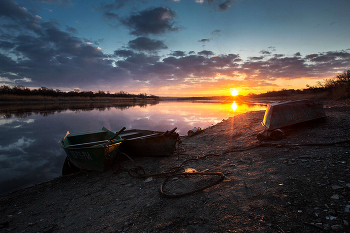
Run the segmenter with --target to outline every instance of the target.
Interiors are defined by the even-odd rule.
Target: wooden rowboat
[[[163,132],[147,130],[134,129],[130,130],[126,130],[119,135],[124,140],[121,145],[120,148],[121,151],[130,156],[169,156],[173,155],[177,141],[179,140],[179,134],[175,132],[176,128],[172,129],[174,130]]]
[[[287,101],[273,103],[268,105],[262,123],[266,130],[258,134],[258,139],[264,139],[269,137],[273,139],[280,137],[283,132],[281,128],[304,122],[305,122],[322,118],[325,118],[326,116],[324,111],[322,102],[318,100],[307,100],[303,99],[305,100]]]
[[[117,149],[120,145],[123,140],[117,135],[126,128],[123,128],[120,132],[116,133],[110,131],[103,127],[102,130],[89,131],[71,134],[68,132],[61,142],[61,145],[66,153],[67,157],[65,164],[66,165],[74,166],[81,169],[90,170],[101,171],[105,171],[108,167],[114,160],[116,156]],[[64,167],[61,173],[69,173],[64,171],[69,169]]]

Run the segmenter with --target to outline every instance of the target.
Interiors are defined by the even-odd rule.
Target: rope
[[[166,177],[160,188],[160,194],[165,197],[172,198],[181,197],[192,194],[197,192],[202,191],[219,183],[224,180],[225,176],[222,172],[196,172],[194,173],[178,172],[184,169],[183,167],[185,163],[192,161],[196,161],[200,159],[203,159],[210,156],[218,156],[234,152],[240,152],[260,147],[278,146],[281,147],[304,146],[328,146],[345,143],[350,143],[350,140],[341,141],[329,143],[317,143],[295,144],[285,144],[267,143],[263,143],[253,146],[245,148],[229,150],[224,151],[222,154],[210,154],[195,158],[188,159],[182,162],[180,166],[175,166],[177,167],[170,168],[168,172],[157,173],[151,174],[147,174],[142,166],[138,166],[128,155],[120,151],[119,152],[123,155],[127,157],[133,164],[134,168],[129,169],[128,172],[129,176],[136,178],[161,177]],[[173,194],[165,193],[164,187],[169,178],[177,176],[182,176],[186,177],[193,176],[207,176],[205,175],[216,176],[221,177],[216,181],[203,187],[187,192],[178,194]],[[179,147],[178,149],[178,161],[179,159]]]
[[[219,183],[224,180],[225,176],[223,173],[219,172],[212,172],[214,173],[206,172],[194,172],[196,173],[178,172],[184,169],[183,166],[187,163],[191,161],[196,161],[199,159],[193,159],[193,158],[183,161],[180,166],[178,166],[170,168],[168,172],[157,173],[151,174],[146,174],[146,173],[143,167],[139,166],[137,166],[135,162],[126,154],[122,152],[120,153],[124,155],[133,163],[134,167],[128,170],[128,175],[135,178],[161,177],[166,177],[166,178],[160,187],[160,194],[165,197],[172,198],[181,197],[195,193],[203,190],[213,186]],[[171,194],[165,193],[163,189],[166,183],[170,177],[182,176],[186,177],[193,176],[205,176],[208,175],[213,176],[217,176],[221,177],[217,180],[203,187],[196,189],[192,190],[188,192],[177,194]]]
[[[198,172],[194,173],[183,173],[170,175],[165,179],[160,188],[160,191],[161,195],[162,195],[169,198],[173,198],[182,197],[188,195],[204,190],[217,184],[224,180],[225,176],[224,174],[220,172],[210,173],[203,173]],[[170,177],[175,176],[186,176],[184,177],[191,176],[198,176],[196,175],[206,176],[204,175],[220,176],[220,179],[212,183],[205,186],[188,192],[177,194],[171,194],[165,193],[163,189],[166,183]]]

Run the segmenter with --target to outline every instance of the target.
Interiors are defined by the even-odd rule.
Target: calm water
[[[53,109],[42,108],[36,109],[26,109],[20,108],[13,110],[0,106],[0,189],[0,194],[46,181],[61,175],[62,167],[66,156],[59,143],[68,130],[72,133],[83,131],[100,129],[104,126],[112,131],[118,131],[124,126],[128,129],[148,129],[161,131],[170,130],[177,126],[180,135],[186,135],[187,131],[195,127],[205,128],[237,114],[249,111],[264,110],[265,105],[252,105],[229,103],[169,102],[161,102],[155,105],[127,107],[122,108],[112,107],[67,108]]]

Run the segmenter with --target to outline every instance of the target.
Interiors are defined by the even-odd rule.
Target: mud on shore
[[[159,177],[141,179],[130,177],[127,172],[134,164],[126,160],[105,173],[91,172],[84,172],[62,177],[24,189],[0,196],[0,232],[329,232],[350,232],[350,159],[349,155],[350,107],[349,102],[325,102],[325,109],[327,117],[326,121],[300,125],[287,129],[286,135],[282,140],[258,142],[255,135],[263,129],[260,123],[264,115],[264,111],[246,113],[227,119],[195,136],[183,138],[180,148],[179,161],[177,156],[162,158],[133,158],[136,164],[143,167],[148,174],[164,172],[187,161],[182,167],[189,172],[222,172],[226,178],[218,184],[199,192],[177,198],[168,198],[160,195],[159,190],[165,178]],[[218,178],[211,176],[179,177],[170,177],[163,189],[169,193],[186,192],[203,186]]]

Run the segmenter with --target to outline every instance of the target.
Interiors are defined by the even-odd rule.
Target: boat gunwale
[[[91,149],[97,149],[106,148],[107,146],[107,144],[103,145],[96,146],[84,147],[75,147],[75,145],[71,145],[67,146],[62,145],[62,142],[61,145],[64,149],[73,150]],[[108,148],[110,146],[113,146],[117,144],[121,144],[123,142],[121,141],[119,142],[117,142],[112,144],[108,144]]]

